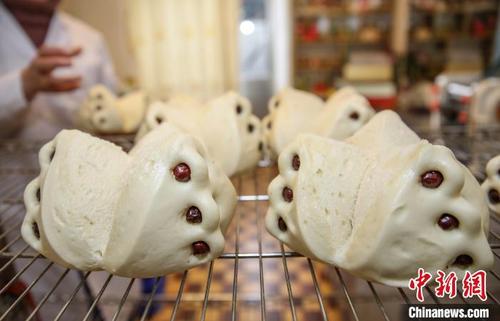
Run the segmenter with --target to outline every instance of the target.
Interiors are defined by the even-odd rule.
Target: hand
[[[59,67],[67,67],[72,65],[71,58],[77,55],[81,52],[81,48],[77,47],[70,50],[54,47],[41,47],[37,55],[27,67],[22,72],[22,81],[24,93],[27,100],[31,101],[38,92],[63,92],[75,90],[80,87],[81,81],[81,77],[56,77],[52,76],[52,71]]]

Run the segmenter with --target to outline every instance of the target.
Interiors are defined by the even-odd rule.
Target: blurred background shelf
[[[327,97],[341,86],[350,85],[357,87],[361,84],[371,96],[376,108],[395,108],[395,104],[387,104],[388,100],[396,103],[399,93],[410,91],[424,83],[432,85],[439,75],[446,75],[452,79],[456,76],[462,81],[469,83],[478,79],[488,65],[492,54],[499,3],[495,0],[459,0],[455,1],[443,0],[367,0],[355,1],[333,0],[294,0],[292,11],[292,39],[293,43],[291,48],[293,85],[301,89],[311,91],[323,97]],[[376,56],[386,56],[384,65],[391,69],[391,77],[387,78],[387,70],[380,68],[381,76],[377,79],[376,65],[380,65],[380,61],[375,62],[357,57],[361,51]],[[370,69],[374,72],[365,79],[359,74],[353,80],[351,71],[357,69]],[[383,97],[377,96],[377,88],[383,88]],[[390,86],[394,87],[391,93],[386,89]],[[380,105],[376,102],[382,100],[387,103]]]
[[[390,26],[392,22],[392,1],[294,1],[293,37],[294,41],[293,48],[294,86],[301,89],[311,91],[324,98],[328,97],[341,84],[354,85],[359,81],[365,81],[361,78],[351,79],[352,71],[365,63],[362,59],[353,63],[352,59],[356,52],[364,51],[373,52],[377,55],[389,52],[390,44]],[[368,80],[378,84],[378,79],[372,75]],[[392,81],[392,74],[389,80],[384,74],[383,81]],[[315,69],[322,69],[316,73],[312,74]]]
[[[296,17],[313,17],[321,16],[338,17],[342,17],[346,15],[359,16],[364,16],[386,14],[390,14],[391,8],[389,5],[385,4],[381,6],[374,9],[356,10],[351,10],[344,5],[335,5],[331,6],[325,5],[309,5],[305,4],[301,5],[299,4],[295,13]]]

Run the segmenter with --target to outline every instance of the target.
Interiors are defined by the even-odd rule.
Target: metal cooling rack
[[[203,288],[188,292],[187,288],[191,278],[198,276],[199,271],[193,269],[180,274],[166,276],[166,282],[173,280],[178,287],[174,293],[161,293],[161,278],[154,278],[150,294],[131,297],[131,290],[138,280],[120,278],[101,272],[78,272],[68,269],[61,269],[57,277],[50,282],[31,306],[25,300],[31,291],[47,279],[46,275],[55,269],[55,265],[33,251],[21,238],[20,227],[25,213],[21,195],[27,183],[39,173],[37,155],[42,142],[0,141],[0,274],[11,270],[11,276],[1,282],[0,296],[5,295],[7,288],[18,280],[24,279],[27,286],[6,308],[0,316],[0,320],[18,320],[13,317],[14,312],[21,306],[27,310],[25,320],[36,320],[50,305],[52,313],[46,320],[146,320],[155,305],[160,304],[168,313],[164,319],[177,320],[330,320],[334,319],[353,320],[399,320],[401,316],[401,306],[405,303],[416,303],[413,293],[401,288],[391,288],[358,279],[337,268],[313,261],[291,251],[267,234],[262,225],[268,198],[265,193],[268,183],[276,174],[276,169],[263,163],[256,171],[233,180],[239,195],[239,203],[227,239],[226,253],[203,268],[204,282]],[[477,131],[472,135],[460,127],[446,127],[437,132],[424,132],[420,129],[419,134],[436,143],[443,143],[452,148],[459,159],[467,165],[480,180],[484,177],[484,166],[489,158],[500,153],[500,128],[496,127]],[[492,215],[490,237],[490,243],[495,256],[495,266],[488,274],[488,303],[500,304],[500,221]],[[230,286],[225,295],[217,296],[214,289],[219,281],[215,278],[220,262],[230,262],[223,272],[229,276]],[[244,286],[242,265],[254,263],[256,292],[249,294],[239,290]],[[474,304],[477,300],[465,300],[459,295],[453,300],[437,298],[430,289],[426,288],[427,303],[451,303]],[[120,145],[127,151],[132,145],[132,138],[125,136],[105,137]],[[242,240],[243,229],[252,229],[256,233],[252,250],[248,250],[248,242]],[[272,294],[267,285],[277,278],[280,285],[287,289],[280,295]],[[71,287],[59,288],[69,274],[77,275],[79,281]],[[106,291],[115,278],[123,285],[119,290]],[[129,305],[142,305],[141,313],[124,312]],[[95,273],[100,275],[99,281],[92,291],[89,281]],[[279,262],[279,271],[268,269],[267,262]],[[303,267],[298,274],[291,269],[296,262],[302,263]],[[184,314],[187,305],[197,311],[195,315]],[[297,283],[310,284],[306,292],[297,287]],[[84,306],[84,312],[76,315],[73,308]],[[223,316],[212,313],[222,309],[224,303],[226,312]],[[307,298],[313,298],[307,302],[307,312],[302,311],[305,305],[301,300]],[[38,268],[29,277],[27,271],[37,264]],[[334,288],[333,292],[325,293],[325,285]],[[105,298],[104,292],[112,292],[111,298]],[[332,310],[340,312],[332,316]],[[108,310],[108,318],[103,311]]]

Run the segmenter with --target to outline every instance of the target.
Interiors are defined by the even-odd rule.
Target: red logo
[[[462,282],[463,298],[471,298],[475,296],[479,297],[483,301],[487,301],[486,282],[486,271],[480,270],[474,273],[466,271]],[[436,288],[434,289],[436,297],[444,298],[446,294],[451,299],[457,296],[457,283],[458,279],[455,272],[446,273],[438,269],[435,280],[437,284]],[[418,269],[417,277],[410,279],[408,285],[410,290],[416,291],[416,297],[419,302],[424,302],[423,289],[432,278],[432,274],[424,271],[423,267]]]
[[[486,288],[486,272],[481,270],[472,274],[468,271],[466,271],[464,278],[462,281],[463,291],[463,298],[471,298],[474,296],[478,296],[482,301],[486,301],[487,297]]]
[[[438,276],[436,277],[436,281],[438,285],[435,289],[435,293],[437,297],[444,297],[447,293],[450,299],[455,297],[457,293],[457,277],[455,272],[450,272],[447,276],[445,272],[438,270],[437,272]]]
[[[412,279],[409,280],[409,288],[412,290],[416,290],[416,297],[418,301],[422,302],[424,301],[423,292],[423,287],[430,281],[432,277],[431,273],[425,272],[423,268],[419,268],[418,271],[418,275],[416,278]]]

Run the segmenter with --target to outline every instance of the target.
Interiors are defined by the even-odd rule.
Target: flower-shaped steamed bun
[[[500,154],[488,161],[486,168],[487,179],[483,182],[482,187],[486,193],[488,201],[489,208],[498,215],[500,215]]]
[[[323,107],[324,103],[320,98],[313,94],[291,88],[285,88],[276,95],[271,98],[268,104],[269,115],[265,119],[264,125],[267,132],[269,145],[275,154],[278,154],[300,133],[306,132],[309,128],[312,120],[315,119]]]
[[[345,86],[336,91],[331,95],[328,98],[326,102],[328,104],[334,105],[344,99],[351,96],[359,95],[358,91],[353,87],[351,86]]]
[[[91,88],[86,99],[79,109],[77,122],[82,129],[91,133],[114,134],[122,134],[134,133],[139,128],[144,116],[147,103],[146,95],[139,91],[129,93],[121,97],[117,97],[103,85],[97,85]]]
[[[201,107],[198,103],[189,103],[186,99],[170,101],[166,103],[158,102],[153,103],[149,109],[136,141],[140,139],[143,134],[157,127],[163,122],[171,122],[199,139],[205,146],[209,154],[221,167],[228,176],[250,169],[256,166],[261,157],[263,147],[260,147],[262,142],[260,124],[258,120],[252,113],[251,103],[244,97],[233,92],[229,92],[221,96],[209,101]]]
[[[249,155],[244,156],[244,142],[249,140],[249,136],[253,136],[256,131],[249,132],[247,129],[251,124],[250,120],[252,115],[251,105],[247,99],[233,92],[229,92],[208,102],[204,108],[201,117],[202,120],[200,126],[202,140],[207,148],[208,151],[221,166],[225,173],[230,176],[237,172],[238,167],[241,161]]]
[[[115,145],[75,130],[64,130],[40,150],[41,174],[27,186],[25,193],[26,216],[22,226],[22,237],[36,250],[50,259],[64,266],[87,270],[105,270],[118,275],[133,277],[150,277],[183,270],[208,261],[221,254],[224,246],[224,236],[236,203],[236,194],[229,180],[207,156],[203,146],[194,138],[184,133],[172,125],[165,124],[149,134],[127,154]]]
[[[371,119],[375,113],[367,99],[363,96],[353,91],[350,87],[346,87],[346,89],[342,89],[331,97],[311,125],[310,132],[322,136],[340,140],[346,139],[351,136]]]
[[[266,160],[274,161],[277,157],[277,155],[271,147],[272,123],[272,119],[271,114],[267,114],[261,121],[261,129],[263,146],[262,153],[262,158]]]
[[[326,137],[337,139],[344,139],[352,135],[368,121],[375,113],[368,100],[351,87],[344,87],[331,96],[325,103],[318,97],[310,93],[288,88],[271,98],[268,107],[270,113],[264,120],[264,136],[268,142],[274,154],[280,154],[286,146],[302,133],[311,133]]]
[[[242,147],[243,145],[242,155],[240,158],[236,171],[238,173],[242,173],[252,169],[256,167],[258,163],[263,157],[265,145],[264,144],[262,130],[261,126],[261,122],[258,117],[254,115],[250,115],[247,126],[240,126],[240,131],[244,131],[240,134],[243,138]]]
[[[112,133],[119,132],[122,126],[122,121],[120,115],[115,107],[116,103],[116,97],[104,85],[97,85],[91,88],[85,100],[80,107],[77,120],[79,127],[88,132],[95,132]]]
[[[24,197],[27,212],[21,230],[25,241],[43,255],[56,262],[65,266],[74,266],[84,270],[98,269],[101,265],[104,250],[110,230],[113,211],[124,180],[122,179],[128,165],[128,155],[117,146],[76,130],[63,130],[51,141],[42,147],[39,153],[40,175],[27,186]]]
[[[489,220],[487,206],[479,184],[468,170],[456,160],[451,151],[445,147],[433,145],[421,139],[405,125],[397,115],[390,111],[384,111],[373,117],[368,124],[345,142],[335,141],[312,135],[300,135],[279,157],[279,176],[269,185],[270,205],[266,219],[266,226],[269,232],[295,250],[313,258],[336,265],[366,279],[394,286],[407,286],[409,279],[415,276],[417,269],[421,267],[430,272],[440,269],[444,271],[454,271],[462,278],[465,270],[487,269],[493,264],[493,257],[487,241]]]
[[[480,125],[494,124],[500,122],[500,108],[498,107],[500,104],[500,79],[496,78],[488,78],[481,81],[473,87],[473,94],[471,104],[471,115],[472,121]]]
[[[200,111],[197,107],[197,105],[184,101],[181,103],[171,103],[170,101],[166,103],[159,101],[154,101],[149,107],[143,122],[135,138],[136,143],[140,141],[146,134],[165,123],[169,122],[180,128],[193,134],[198,134],[198,127],[197,125],[199,121]]]
[[[210,261],[222,253],[224,246],[224,233],[233,212],[236,198],[230,182],[222,173],[216,171],[212,162],[206,160],[207,156],[202,144],[192,137],[178,132],[174,133],[164,129],[172,125],[164,125],[146,136],[129,152],[132,159],[129,169],[132,174],[118,202],[104,262],[105,266],[112,272],[121,275],[134,276],[139,270],[143,276],[160,275],[162,271],[180,271]]]

